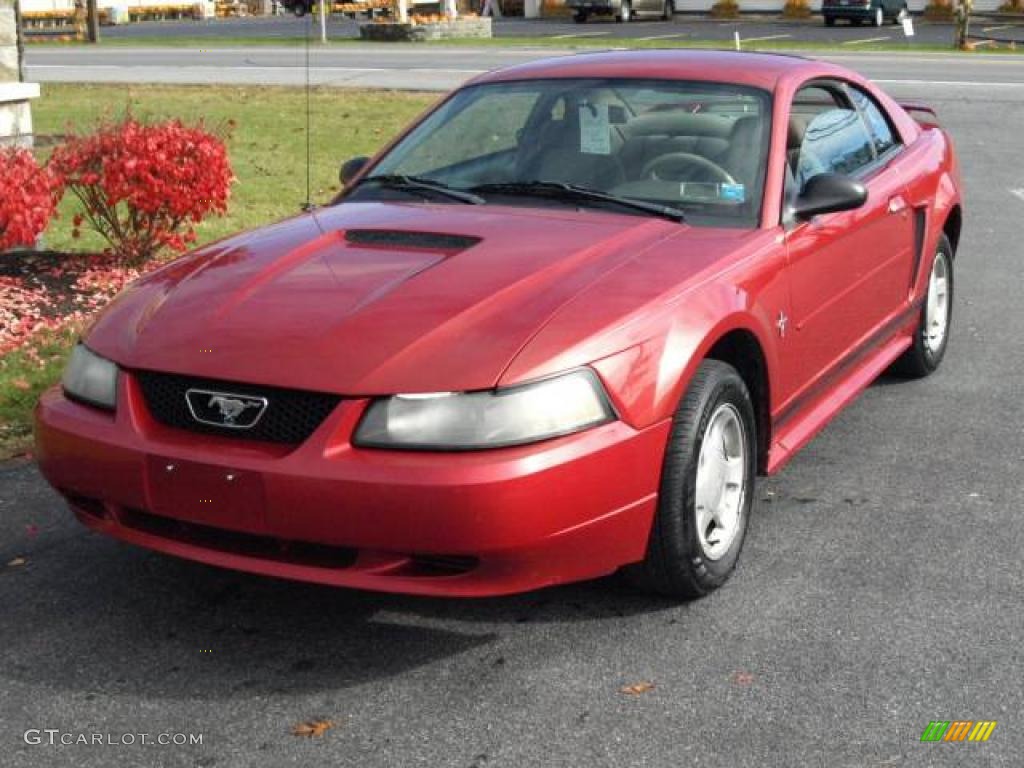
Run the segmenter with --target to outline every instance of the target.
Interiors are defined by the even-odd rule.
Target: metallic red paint
[[[672,413],[697,365],[724,338],[739,335],[759,347],[764,369],[760,407],[769,433],[761,466],[774,472],[909,345],[926,278],[913,247],[912,222],[881,210],[894,195],[927,214],[923,253],[933,252],[945,222],[961,206],[959,173],[949,140],[941,130],[923,129],[886,95],[845,68],[794,57],[708,52],[648,52],[587,54],[532,63],[481,76],[474,83],[532,78],[617,77],[735,82],[770,90],[775,94],[771,148],[760,228],[749,230],[705,229],[603,211],[383,203],[334,206],[211,245],[136,282],[104,312],[85,336],[89,347],[122,367],[117,415],[70,402],[57,388],[44,395],[37,410],[38,458],[47,480],[67,495],[83,523],[129,542],[225,567],[331,584],[412,593],[467,596],[506,593],[605,574],[643,557],[656,501],[662,457]],[[527,381],[581,366],[592,366],[607,389],[620,420],[585,432],[528,446],[471,453],[410,453],[353,448],[350,439],[370,395],[480,389]],[[800,86],[819,77],[844,80],[868,89],[889,112],[907,149],[869,180],[869,205],[788,227],[781,225],[786,134],[790,102]],[[311,437],[295,449],[177,431],[156,423],[148,413],[131,371],[141,369],[337,393],[347,397]],[[313,542],[355,551],[353,565],[331,568],[153,534],[132,526],[132,510],[157,511],[189,523],[264,537],[269,542]],[[469,250],[357,245],[345,240],[348,230],[377,229],[458,234],[480,240]],[[474,557],[462,571],[440,575],[417,565],[414,554]],[[160,475],[169,465],[202,494],[193,499]],[[789,333],[780,334],[779,317],[789,318]]]

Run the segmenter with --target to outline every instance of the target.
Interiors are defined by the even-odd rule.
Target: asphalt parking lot
[[[1024,121],[1022,88],[927,91],[957,141],[965,178],[968,209],[957,269],[954,329],[946,362],[937,376],[914,384],[886,378],[874,385],[779,476],[764,482],[739,571],[723,591],[687,606],[647,598],[610,579],[506,599],[464,602],[383,596],[309,586],[220,571],[142,551],[84,532],[25,460],[0,467],[0,766],[320,766],[718,766],[725,767],[1024,766],[1024,695],[1020,683],[1024,637],[1024,519],[1020,514],[1024,444],[1024,319],[1016,290],[1024,275],[1018,226],[1024,213],[1019,127]],[[55,746],[26,744],[29,728],[76,734],[202,733],[201,746]],[[929,720],[998,720],[987,744],[920,743]],[[335,724],[319,738],[293,736],[292,725],[315,717]],[[640,682],[654,687],[634,696],[620,690]]]
[[[892,24],[879,28],[842,24],[827,29],[820,16],[804,21],[785,20],[777,16],[746,16],[737,20],[716,20],[692,14],[677,14],[669,22],[641,20],[621,25],[609,19],[595,19],[579,25],[567,18],[537,19],[505,18],[494,21],[494,35],[499,38],[554,38],[570,43],[581,40],[621,40],[628,39],[670,42],[717,41],[732,45],[737,31],[748,44],[829,44],[853,48],[868,43],[884,43],[909,47],[953,45],[953,28],[950,24],[930,22],[921,18],[915,18],[915,36],[907,38],[900,27]],[[319,36],[318,23],[310,17],[299,19],[289,16],[209,20],[208,21],[148,22],[102,29],[103,36],[113,40],[133,40],[142,43],[155,39],[220,37],[245,38],[292,38],[305,35]],[[979,17],[972,25],[972,36],[1024,43],[1024,23]],[[338,15],[331,17],[328,27],[329,39],[357,39],[359,22]]]

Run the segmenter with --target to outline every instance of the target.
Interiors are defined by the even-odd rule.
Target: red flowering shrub
[[[176,120],[147,126],[129,117],[125,122],[103,126],[93,135],[72,138],[54,153],[51,163],[82,204],[82,213],[75,217],[73,235],[86,222],[107,241],[109,253],[126,265],[139,265],[166,247],[181,252],[195,239],[194,226],[211,214],[225,214],[233,177],[224,141],[201,126],[189,127]]]
[[[28,149],[2,148],[0,152],[0,253],[19,245],[33,245],[36,239],[46,228],[55,210],[60,194],[60,185],[57,178],[49,168],[40,166]]]

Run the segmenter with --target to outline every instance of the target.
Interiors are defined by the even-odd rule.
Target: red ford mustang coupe
[[[483,75],[450,95],[371,161],[362,157],[344,164],[345,191],[327,207],[201,249],[140,279],[109,306],[75,348],[61,386],[43,395],[36,414],[40,469],[86,526],[128,542],[218,566],[326,584],[431,595],[477,596],[516,592],[625,570],[642,586],[671,596],[700,597],[725,582],[738,560],[754,501],[756,475],[774,472],[877,376],[891,366],[913,377],[936,370],[947,346],[962,212],[959,173],[951,142],[926,107],[902,107],[866,80],[843,68],[795,57],[717,52],[652,51],[586,54],[536,62]]]

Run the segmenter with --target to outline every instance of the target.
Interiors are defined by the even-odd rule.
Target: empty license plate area
[[[260,532],[264,529],[264,512],[265,502],[262,478],[258,472],[242,471],[227,467],[184,461],[156,456],[150,456],[147,465],[147,482],[150,511],[157,515],[198,523],[237,530]]]

